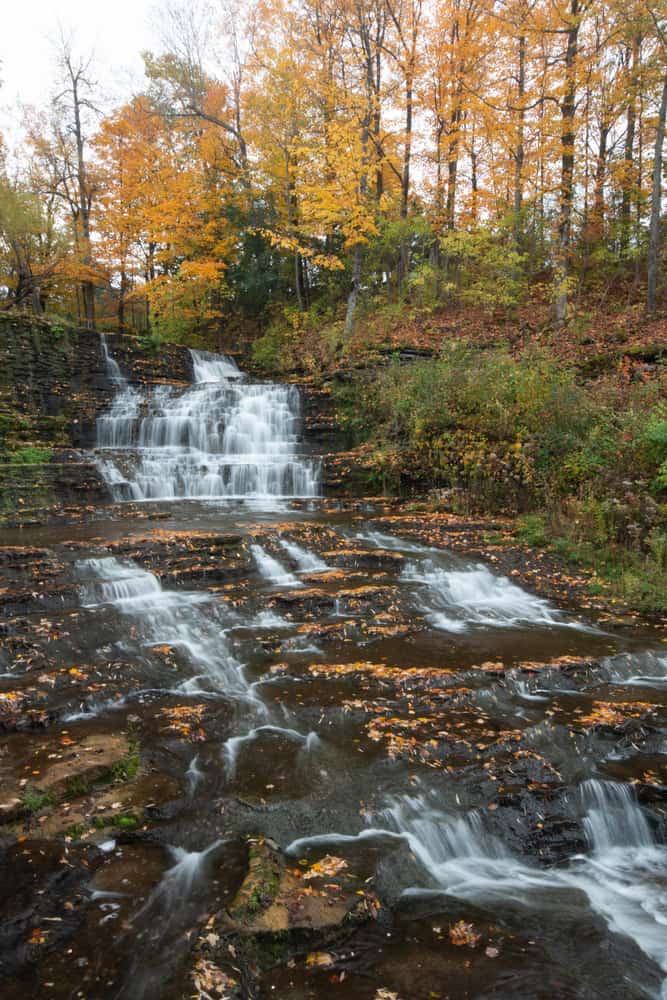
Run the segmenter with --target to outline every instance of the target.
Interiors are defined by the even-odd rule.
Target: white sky
[[[143,50],[158,47],[157,32],[152,26],[155,21],[156,0],[22,0],[14,0],[5,5],[0,33],[0,128],[15,136],[20,118],[19,103],[44,105],[51,94],[56,76],[56,55],[60,24],[66,34],[73,34],[73,51],[84,54],[93,53],[91,76],[100,83],[103,96],[110,100],[127,97],[142,84],[142,64],[140,54]]]

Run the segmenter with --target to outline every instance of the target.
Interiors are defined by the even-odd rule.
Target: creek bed
[[[3,878],[0,972],[3,998],[28,996],[181,1000],[186,997],[374,998],[492,997],[633,998],[660,996],[667,967],[665,784],[667,652],[658,629],[596,621],[590,609],[555,604],[526,590],[477,557],[418,542],[379,507],[276,500],[268,509],[255,503],[182,501],[108,508],[94,521],[0,533],[7,578],[0,669]],[[248,893],[241,917],[238,891],[267,843],[272,876]],[[316,897],[341,919],[298,916]],[[337,908],[340,897],[364,901],[364,913]]]

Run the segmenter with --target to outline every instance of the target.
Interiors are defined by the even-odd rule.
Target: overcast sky
[[[13,0],[4,6],[0,42],[0,126],[13,132],[20,117],[16,109],[19,103],[42,105],[49,99],[56,71],[56,43],[60,23],[66,33],[74,32],[74,51],[94,54],[92,76],[102,84],[103,92],[111,98],[128,96],[142,78],[141,50],[157,46],[156,31],[150,26],[154,18],[155,0],[22,0]]]

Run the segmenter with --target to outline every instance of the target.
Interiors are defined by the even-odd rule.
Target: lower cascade
[[[116,501],[235,498],[310,497],[319,495],[319,462],[305,455],[300,440],[300,394],[297,386],[247,382],[233,360],[205,352],[191,351],[194,383],[184,390],[167,385],[157,385],[141,390],[127,383],[103,339],[102,352],[109,379],[117,389],[109,410],[97,419],[96,451],[98,466]]]

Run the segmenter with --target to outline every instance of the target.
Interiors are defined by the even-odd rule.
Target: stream
[[[0,969],[5,1000],[32,996],[94,1000],[180,1000],[185,997],[372,998],[667,998],[667,857],[665,798],[667,648],[658,629],[596,620],[583,608],[556,604],[530,592],[489,563],[424,538],[419,515],[396,518],[384,504],[321,498],[319,460],[302,441],[298,387],[249,381],[229,358],[193,351],[193,385],[139,387],[128,381],[102,340],[102,349],[115,398],[98,420],[95,459],[114,500],[93,517],[0,533],[9,564],[0,666],[0,704],[21,705],[22,717],[6,730],[0,770],[8,802],[3,833]],[[373,893],[379,912],[342,934],[243,964],[225,947],[237,986],[193,987],[192,947],[214,916],[230,907],[248,868],[247,838],[268,838],[296,870],[333,858],[357,879],[350,894]],[[120,749],[109,765],[112,785],[72,777],[80,762],[115,740]]]

